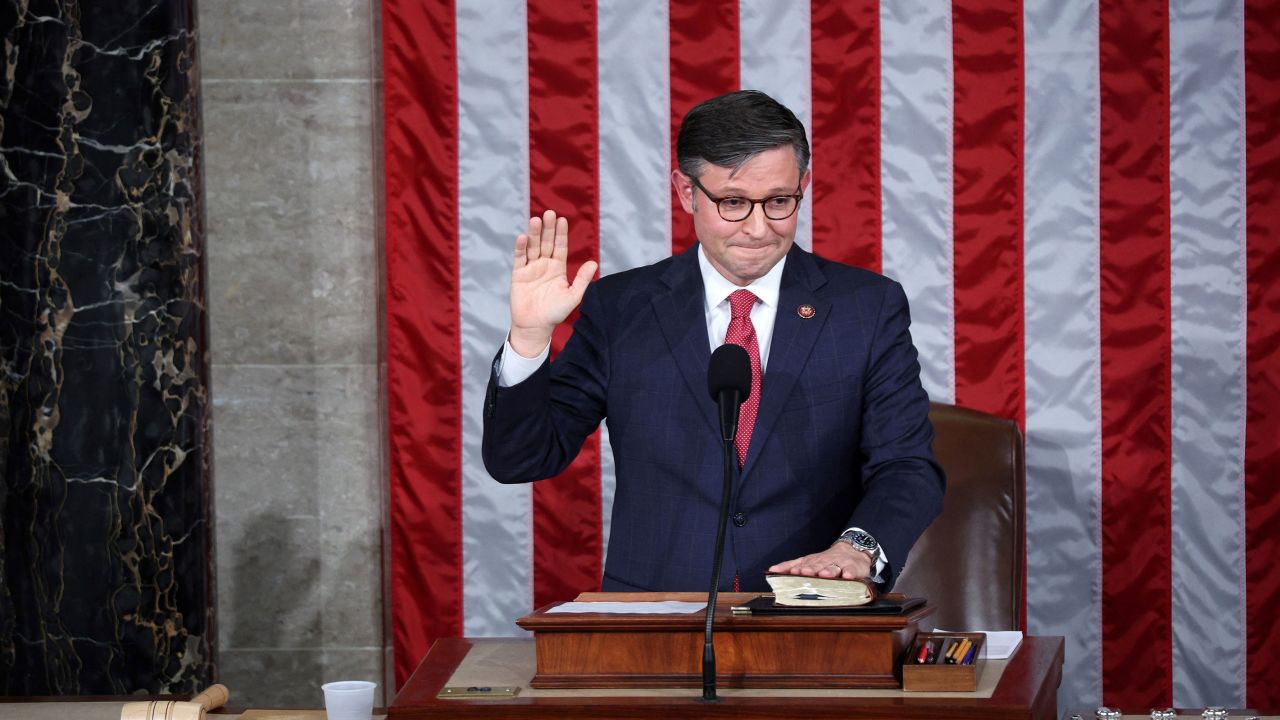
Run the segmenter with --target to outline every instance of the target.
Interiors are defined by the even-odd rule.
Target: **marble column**
[[[0,3],[0,27],[5,50],[0,88],[0,671],[0,694],[192,693],[212,676],[212,603],[207,370],[201,207],[200,130],[193,0],[5,0]]]
[[[379,361],[381,304],[378,217],[382,173],[378,169],[377,0],[273,0],[269,2],[199,0],[204,133],[215,495],[219,674],[240,705],[302,708],[322,704],[321,683],[339,678],[379,681],[379,704],[388,701],[384,532],[385,447]]]

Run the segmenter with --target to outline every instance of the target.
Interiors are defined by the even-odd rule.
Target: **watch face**
[[[877,548],[877,542],[872,536],[865,532],[855,532],[852,536],[854,544],[862,548],[869,550],[873,550]]]

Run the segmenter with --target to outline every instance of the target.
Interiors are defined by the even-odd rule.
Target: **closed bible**
[[[810,577],[786,574],[771,573],[766,575],[766,579],[773,592],[775,605],[794,607],[817,607],[834,608],[863,606],[874,600],[877,594],[870,580]]]

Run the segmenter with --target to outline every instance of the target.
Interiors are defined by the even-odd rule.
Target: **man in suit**
[[[810,182],[809,150],[803,126],[789,110],[761,92],[745,91],[712,98],[690,111],[682,121],[672,181],[684,210],[692,215],[698,245],[672,258],[590,282],[598,264],[586,261],[570,282],[567,275],[568,221],[549,210],[516,239],[511,289],[511,330],[493,368],[486,400],[483,457],[490,474],[500,482],[526,482],[556,475],[572,461],[587,436],[606,419],[615,458],[616,486],[603,590],[698,591],[708,587],[723,479],[723,455],[716,405],[706,389],[710,349],[728,340],[746,347],[753,369],[751,398],[743,405],[721,589],[763,590],[765,571],[822,577],[873,578],[886,590],[900,573],[912,545],[940,510],[945,479],[930,450],[933,434],[902,286],[875,273],[826,260],[793,245],[799,205]],[[547,361],[552,330],[580,305],[572,336],[554,362]]]

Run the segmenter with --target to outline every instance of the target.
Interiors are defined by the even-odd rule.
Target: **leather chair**
[[[929,415],[935,430],[934,455],[945,471],[947,484],[943,511],[915,545],[894,590],[912,596],[926,597],[938,610],[924,622],[948,630],[1021,630],[1021,608],[1023,595],[1025,534],[1025,463],[1023,438],[1015,422],[961,407],[932,402]]]

